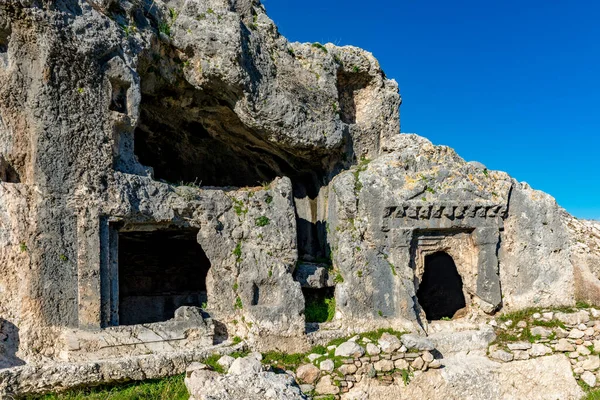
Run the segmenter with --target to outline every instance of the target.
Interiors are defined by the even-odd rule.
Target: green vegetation
[[[395,336],[399,338],[399,340],[404,333],[404,332],[393,330],[395,329],[389,328],[382,328],[375,331],[368,332],[360,334],[361,337],[370,339],[371,341],[375,342],[379,340],[384,333],[387,333]]]
[[[359,67],[357,66],[353,66],[353,69],[352,69],[354,73],[356,73],[360,72]]]
[[[236,298],[235,304],[235,308],[238,309],[243,309],[243,306],[241,298],[238,295]]]
[[[267,195],[265,199],[265,201],[267,204],[271,204],[273,200],[273,197],[271,195]]]
[[[342,275],[338,272],[335,276],[334,278],[334,282],[337,284],[338,283],[343,283],[344,281],[344,279]]]
[[[79,94],[83,94],[85,90],[85,89],[81,87],[77,89],[77,90]]]
[[[68,257],[66,255],[62,254],[60,254],[59,257],[60,260],[64,262],[68,261]]]
[[[325,46],[317,42],[316,42],[312,44],[312,47],[318,48],[326,53],[328,53],[328,51]]]
[[[79,389],[73,390],[58,394],[52,394],[41,396],[34,396],[24,397],[28,400],[131,400],[187,400],[189,396],[184,383],[184,374],[157,380],[151,380],[140,382],[136,382],[113,386],[102,386],[91,388]]]
[[[21,242],[20,245],[20,251],[23,252],[27,252],[28,250],[28,249],[27,245],[23,242]]]
[[[261,227],[263,227],[270,224],[270,219],[269,218],[265,216],[261,216],[261,217],[256,218],[255,222],[256,226]]]
[[[357,271],[357,276],[360,278],[362,278],[363,274],[363,272],[364,271],[361,270]]]
[[[355,184],[354,188],[355,194],[358,194],[361,190],[363,186],[359,179],[360,175],[360,173],[366,170],[368,165],[371,161],[369,159],[365,157],[361,157],[360,161],[353,172],[353,173],[355,180]]]
[[[307,296],[305,306],[305,317],[307,322],[314,322],[321,323],[333,320],[335,313],[336,304],[333,295],[322,294],[321,292],[314,291],[313,295]]]
[[[239,287],[237,282],[235,282],[232,287],[232,289],[235,291],[233,292],[237,292],[237,291]]]
[[[269,364],[282,369],[294,369],[305,361],[306,355],[299,353],[289,354],[273,351],[263,353],[263,358],[262,362],[265,364]]]
[[[239,216],[247,214],[248,210],[247,206],[246,208],[243,201],[233,198],[231,198],[234,204],[234,210],[238,216]]]
[[[489,176],[489,172],[487,168],[486,168],[483,170],[483,174],[487,177]]]
[[[238,262],[238,264],[241,260],[242,250],[242,243],[240,242],[238,242],[235,249],[234,249],[233,253],[236,257],[236,262]]]
[[[435,194],[436,192],[433,188],[429,187],[425,190],[428,192],[432,194]]]
[[[210,367],[213,370],[220,373],[224,373],[225,371],[223,367],[217,363],[218,361],[222,356],[219,354],[213,354],[204,360],[203,363]]]
[[[239,336],[235,336],[232,340],[232,341],[234,345],[238,344],[242,342],[242,340]]]
[[[404,370],[405,369],[401,370],[401,374],[404,385],[408,385],[413,375],[413,373],[412,371]]]

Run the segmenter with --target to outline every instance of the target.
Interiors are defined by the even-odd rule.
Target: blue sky
[[[555,196],[560,204],[577,217],[600,219],[600,179],[598,172],[600,141],[600,1],[508,0],[373,0],[369,2],[352,0],[263,0],[269,16],[277,23],[281,32],[291,41],[331,43],[342,45],[352,44],[369,50],[378,58],[387,76],[398,81],[403,101],[401,108],[402,132],[418,133],[435,143],[452,146],[464,159],[481,161],[489,168],[506,171],[513,176]]]

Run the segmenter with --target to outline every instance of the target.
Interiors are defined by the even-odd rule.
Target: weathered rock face
[[[305,300],[335,292],[335,327],[354,330],[386,326],[416,330],[427,328],[427,319],[455,318],[529,306],[570,305],[577,299],[600,304],[600,231],[597,225],[571,218],[548,196],[499,172],[462,160],[451,148],[435,146],[422,137],[400,134],[398,84],[387,79],[372,55],[355,47],[291,43],[281,36],[259,2],[250,0],[126,1],[122,0],[0,1],[0,367],[47,361],[95,361],[129,354],[168,353],[240,336],[259,349],[295,350],[306,346]]]

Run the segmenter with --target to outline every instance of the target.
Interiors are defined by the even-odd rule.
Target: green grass
[[[589,391],[582,399],[583,400],[600,400],[600,389],[596,389],[596,390]],[[581,386],[585,385],[586,386],[584,382],[583,385],[579,385]]]
[[[255,222],[256,226],[261,227],[263,227],[270,224],[270,219],[269,218],[265,216],[261,216],[261,217],[256,218]]]
[[[205,364],[215,371],[220,373],[224,373],[225,371],[223,367],[216,362],[222,357],[220,354],[213,354],[204,360],[203,363]]]
[[[79,389],[69,391],[58,394],[52,394],[41,396],[33,396],[25,397],[26,400],[132,400],[187,400],[189,395],[184,384],[184,374],[157,380],[151,380],[140,382],[136,382],[114,386],[101,386],[93,388]]]
[[[317,48],[325,52],[326,53],[328,53],[328,50],[321,44],[317,42],[316,42],[312,44],[312,48],[313,47]]]
[[[395,329],[389,328],[383,328],[375,331],[363,333],[359,335],[363,338],[367,338],[374,342],[380,339],[383,334],[386,333],[393,335],[399,338],[404,334],[404,332],[393,330]]]
[[[236,262],[238,262],[238,264],[241,260],[242,250],[242,243],[240,242],[238,242],[235,249],[234,249],[233,253],[236,257]]]
[[[305,314],[306,322],[314,322],[321,323],[331,321],[335,315],[335,309],[336,305],[334,297],[322,294],[314,291],[313,295],[307,296],[305,306]]]

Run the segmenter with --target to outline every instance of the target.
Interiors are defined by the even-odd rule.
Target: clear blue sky
[[[378,58],[387,76],[398,81],[403,101],[401,112],[402,132],[417,133],[436,143],[454,147],[463,158],[483,162],[488,168],[506,171],[513,176],[553,195],[563,207],[578,217],[600,219],[600,179],[598,172],[600,141],[600,1],[588,0],[520,0],[370,0],[262,0],[269,15],[278,25],[280,30],[290,41],[332,43],[340,45],[352,44],[369,50]]]

